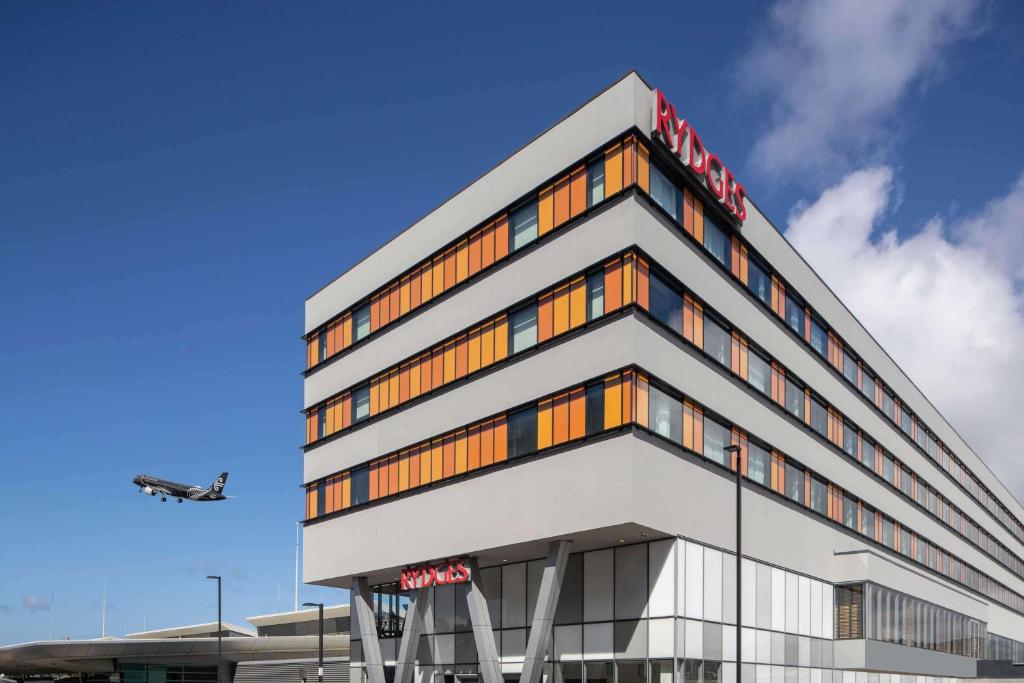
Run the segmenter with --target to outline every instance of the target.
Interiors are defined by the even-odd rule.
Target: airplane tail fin
[[[223,490],[227,480],[228,476],[228,472],[223,472],[215,481],[212,485],[213,493],[221,494]]]

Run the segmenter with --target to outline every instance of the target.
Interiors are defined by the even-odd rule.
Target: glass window
[[[368,305],[359,309],[354,313],[353,326],[353,338],[355,342],[366,337],[370,332],[370,307]]]
[[[704,227],[704,246],[713,257],[727,268],[731,268],[731,239],[721,227],[709,216],[705,214]]]
[[[892,520],[883,516],[882,519],[882,541],[884,545],[891,548],[895,548],[895,528]]]
[[[857,529],[857,501],[847,494],[843,494],[843,524],[849,528],[853,529]]]
[[[649,279],[649,300],[650,312],[653,317],[677,332],[682,332],[682,297],[663,280],[659,276],[651,275]]]
[[[801,504],[804,502],[804,469],[787,460],[785,463],[785,491],[788,498]]]
[[[683,660],[681,664],[682,668],[682,679],[683,683],[703,683],[702,670],[702,660]]]
[[[894,459],[888,454],[883,451],[881,459],[882,463],[882,470],[881,475],[889,484],[894,484],[895,476],[895,467],[896,467]]]
[[[681,202],[681,193],[675,186],[662,172],[657,166],[651,165],[650,172],[651,198],[677,222],[681,222],[680,216]]]
[[[656,433],[668,438],[675,443],[682,443],[682,402],[670,396],[654,386],[649,386],[649,428]]]
[[[910,413],[906,410],[905,405],[901,415],[901,428],[905,433],[909,435],[912,430],[912,417]]]
[[[321,330],[318,335],[318,358],[322,363],[327,357],[327,339],[328,335],[326,330]]]
[[[769,363],[754,350],[750,349],[748,355],[748,382],[756,389],[766,396],[770,396],[771,392],[771,375]]]
[[[812,397],[811,404],[811,428],[824,437],[828,438],[828,415],[826,407],[816,397]]]
[[[864,466],[874,471],[875,467],[875,446],[873,442],[866,438],[862,438],[861,443],[861,461]]]
[[[843,450],[850,456],[856,458],[857,456],[857,428],[850,424],[844,422],[843,431]]]
[[[602,201],[605,197],[605,191],[604,174],[605,166],[604,159],[600,158],[590,163],[587,167],[587,196],[588,208]]]
[[[704,327],[704,339],[703,350],[710,356],[720,364],[728,368],[731,367],[731,338],[729,334],[711,318],[705,314]]]
[[[537,345],[537,304],[531,304],[512,313],[510,317],[510,329],[512,337],[512,353],[517,353]]]
[[[887,390],[883,390],[883,411],[889,418],[891,420],[895,421],[895,401],[892,393]]]
[[[865,397],[867,397],[873,404],[875,399],[875,382],[873,376],[866,372],[862,372],[862,384],[861,391]]]
[[[857,384],[857,376],[858,372],[856,359],[844,350],[843,363],[843,372],[844,376],[847,380],[855,385]]]
[[[866,505],[862,505],[861,512],[861,518],[860,531],[862,534],[871,538],[875,538],[875,511]]]
[[[904,527],[900,527],[899,533],[900,543],[900,552],[906,556],[910,556],[912,547],[911,540],[911,533]]]
[[[770,455],[768,451],[753,442],[748,443],[747,455],[748,469],[747,474],[748,478],[765,486],[770,486]]]
[[[705,660],[703,663],[703,681],[706,683],[716,683],[721,680],[721,670],[722,662],[709,660]]]
[[[786,323],[792,329],[803,339],[804,334],[804,328],[805,312],[802,303],[796,300],[791,294],[786,294]]]
[[[365,419],[370,416],[369,385],[364,385],[354,390],[352,395],[353,415],[353,422],[357,422]]]
[[[731,443],[731,434],[730,430],[716,421],[705,416],[704,423],[704,456],[713,461],[723,465],[727,462],[724,448]]]
[[[827,515],[827,484],[821,479],[812,475],[810,482],[810,499],[809,504],[811,509],[822,515]]]
[[[812,316],[810,325],[811,333],[811,347],[823,358],[827,358],[827,333],[821,324]]]
[[[318,408],[317,415],[317,432],[318,438],[323,438],[327,436],[327,430],[326,417],[327,413],[326,406],[324,404]]]
[[[351,476],[351,504],[354,506],[365,503],[369,501],[369,467],[361,467],[352,471]]]
[[[748,287],[753,294],[766,305],[771,306],[771,281],[766,269],[761,267],[761,265],[751,256],[748,263]]]
[[[616,666],[617,670],[616,683],[646,683],[647,664],[646,660],[642,661],[619,661]]]
[[[586,386],[586,405],[585,410],[586,432],[587,435],[598,433],[604,429],[604,388],[603,381]]]
[[[604,272],[601,271],[590,274],[587,278],[587,297],[588,301],[587,310],[588,320],[593,320],[600,317],[604,314]]]
[[[535,406],[532,406],[508,415],[508,457],[511,459],[535,452],[537,448],[537,411]]]
[[[513,211],[510,216],[511,251],[517,250],[537,239],[538,215],[537,201],[532,201]]]
[[[805,398],[803,388],[797,384],[788,376],[786,379],[786,387],[785,404],[786,410],[798,418],[803,422],[805,413]]]

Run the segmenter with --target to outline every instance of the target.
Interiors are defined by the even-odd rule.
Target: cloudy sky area
[[[1024,486],[1020,447],[1024,440],[1024,421],[1018,417],[1024,374],[1024,300],[1021,293],[1024,280],[1024,173],[1008,186],[995,186],[979,212],[947,220],[941,206],[924,224],[897,226],[891,219],[904,194],[929,191],[900,181],[897,151],[904,123],[900,117],[908,99],[947,75],[946,62],[956,60],[961,43],[983,39],[992,19],[991,6],[959,0],[929,2],[837,3],[785,0],[772,6],[770,29],[743,60],[744,82],[760,84],[755,94],[769,103],[771,121],[752,147],[751,165],[774,183],[791,173],[812,174],[828,186],[819,194],[794,205],[786,221],[785,234],[873,335],[1021,500]]]

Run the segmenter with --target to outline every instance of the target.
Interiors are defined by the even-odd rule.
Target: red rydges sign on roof
[[[688,121],[678,118],[676,110],[659,89],[653,91],[653,105],[652,138],[660,139],[701,181],[728,211],[741,223],[746,217],[746,209],[744,204],[745,190],[742,184],[737,182],[730,171],[717,156],[706,149],[696,131]]]
[[[407,568],[402,570],[400,576],[400,590],[404,591],[436,585],[442,585],[464,583],[470,580],[470,572],[465,559],[444,562],[434,565],[421,565]]]

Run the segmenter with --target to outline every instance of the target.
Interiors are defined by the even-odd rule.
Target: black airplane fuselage
[[[142,474],[138,475],[133,479],[133,483],[139,487],[140,492],[153,496],[160,495],[163,502],[169,497],[176,498],[179,503],[186,499],[198,502],[218,501],[227,499],[222,493],[229,473],[223,472],[211,485],[206,487],[184,484]]]

